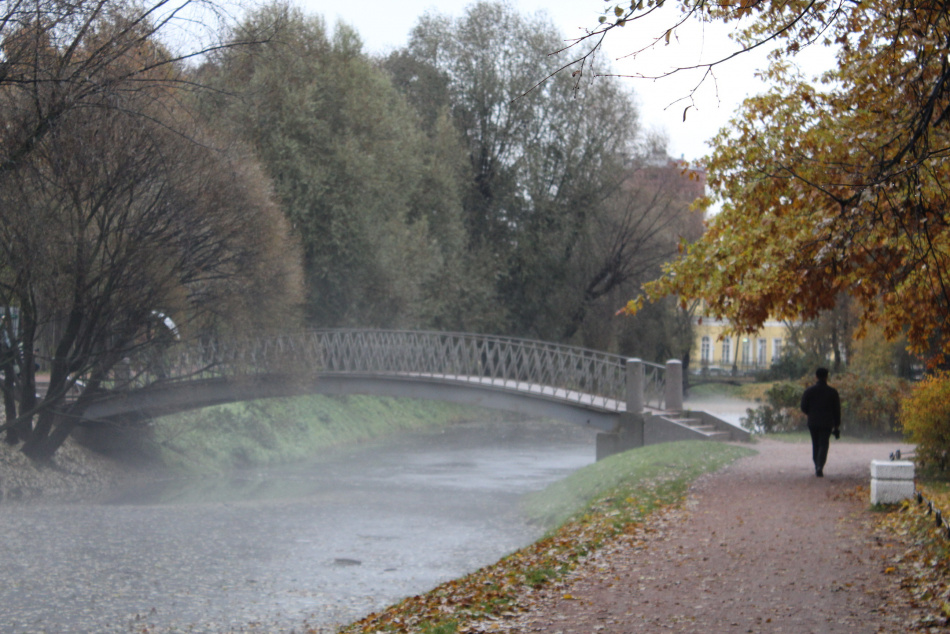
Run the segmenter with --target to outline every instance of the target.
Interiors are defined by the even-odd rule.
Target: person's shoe
[[[816,469],[816,476],[819,477],[823,477],[823,472],[821,468],[817,468],[819,469]]]

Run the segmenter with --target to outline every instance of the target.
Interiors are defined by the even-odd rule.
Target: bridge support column
[[[678,412],[683,410],[683,385],[682,362],[678,360],[668,360],[666,364],[665,391],[665,410]]]
[[[596,457],[597,461],[617,453],[644,446],[644,419],[642,413],[622,413],[614,431],[598,433],[596,437]]]
[[[626,412],[621,415],[616,427],[613,431],[598,433],[596,439],[596,460],[600,460],[614,454],[643,446],[644,442],[644,421],[643,417],[644,401],[644,385],[645,379],[643,361],[637,358],[631,358],[626,360]]]

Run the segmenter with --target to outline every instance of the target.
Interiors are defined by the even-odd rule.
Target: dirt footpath
[[[722,472],[702,478],[691,490],[686,507],[668,512],[649,529],[645,540],[631,538],[603,549],[564,583],[538,591],[529,598],[528,612],[485,631],[562,633],[703,632],[871,633],[907,631],[909,620],[915,616],[900,585],[899,573],[886,571],[903,548],[874,534],[868,496],[870,460],[886,458],[896,444],[857,444],[832,441],[824,479],[814,476],[810,444],[792,444],[766,440],[754,445],[760,454],[740,460]]]

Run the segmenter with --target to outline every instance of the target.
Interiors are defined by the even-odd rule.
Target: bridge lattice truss
[[[496,388],[540,393],[609,411],[623,411],[626,403],[626,373],[624,357],[582,348],[532,340],[464,333],[376,330],[314,330],[230,343],[178,344],[147,359],[132,360],[124,378],[116,381],[133,388],[175,381],[281,374],[294,375],[335,374],[339,375],[415,377],[487,385]],[[644,405],[662,407],[664,366],[645,363]]]

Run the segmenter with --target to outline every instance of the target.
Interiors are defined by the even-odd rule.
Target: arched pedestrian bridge
[[[89,423],[131,423],[181,411],[237,401],[308,394],[365,394],[442,400],[565,420],[605,432],[598,442],[599,455],[644,444],[689,438],[746,439],[744,431],[697,411],[683,416],[681,368],[678,361],[660,366],[587,349],[524,339],[461,333],[373,330],[315,330],[230,343],[215,342],[189,346],[178,344],[145,360],[132,360],[118,368],[110,388],[84,407],[81,416]]]

